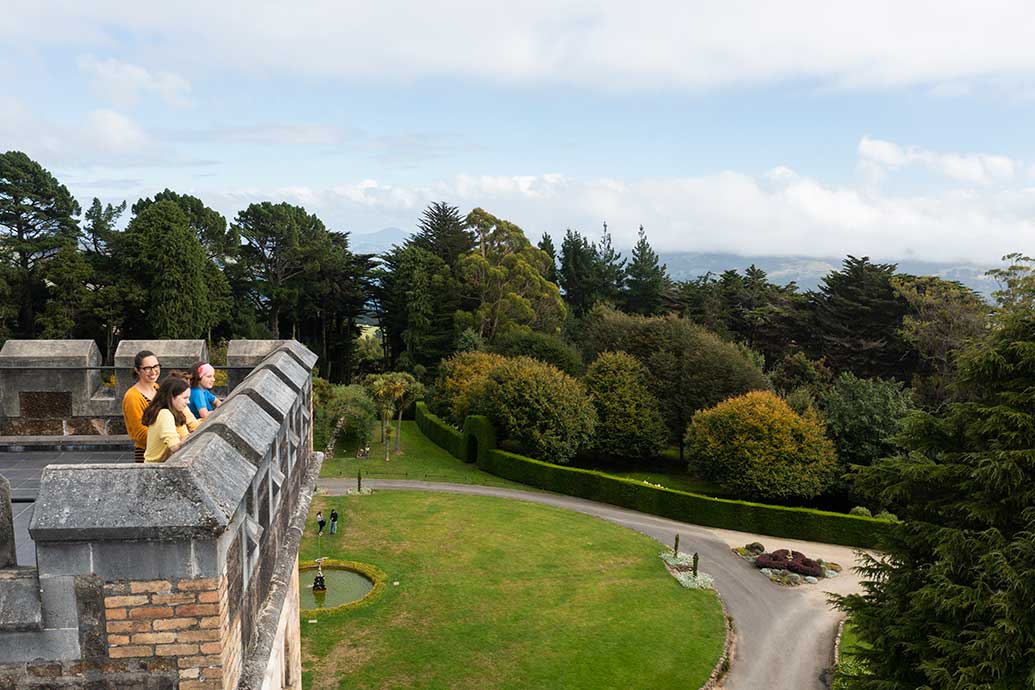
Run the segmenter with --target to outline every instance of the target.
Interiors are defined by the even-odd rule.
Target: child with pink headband
[[[192,413],[200,420],[206,418],[221,402],[211,391],[215,381],[215,371],[211,364],[203,362],[197,362],[192,366],[190,384],[191,388],[189,406]]]

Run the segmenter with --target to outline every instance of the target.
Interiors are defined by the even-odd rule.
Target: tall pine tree
[[[632,261],[628,265],[624,298],[624,307],[631,313],[646,315],[654,315],[661,313],[664,300],[664,291],[669,282],[666,266],[659,263],[659,258],[648,241],[642,224],[639,229],[639,238],[632,251]]]
[[[1035,670],[1035,501],[1035,312],[1005,309],[987,338],[960,353],[958,387],[966,402],[954,403],[938,414],[918,413],[910,418],[900,440],[909,452],[859,472],[858,486],[906,520],[894,526],[880,557],[867,560],[865,592],[838,600],[870,647],[861,652],[868,674],[852,680],[850,686],[862,690],[912,690],[923,687],[944,690],[1015,690],[1032,687]]]

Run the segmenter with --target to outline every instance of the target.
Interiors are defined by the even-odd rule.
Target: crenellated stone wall
[[[163,376],[174,370],[187,371],[195,362],[208,360],[207,344],[201,340],[126,340],[119,343],[114,358],[114,369],[103,367],[100,353],[93,340],[7,340],[0,352],[0,436],[118,435],[126,433],[121,410],[122,397],[134,383],[132,368],[135,355],[142,350],[150,350],[157,355],[163,367]],[[236,372],[235,383],[243,379],[247,372]],[[285,341],[253,341],[269,345]],[[254,366],[260,361],[254,358],[247,366]]]
[[[29,530],[37,550],[37,568],[18,568],[0,562],[0,690],[35,687],[229,689],[300,688],[297,553],[323,455],[312,451],[312,373],[317,357],[295,341],[264,341],[246,349],[256,357],[253,369],[166,464],[52,465],[45,469]],[[127,348],[158,351],[163,343],[135,342]],[[164,366],[172,357],[168,348],[158,354]],[[4,546],[3,511],[0,507],[0,547]],[[0,505],[7,503],[0,481]],[[189,351],[190,363],[201,358]]]

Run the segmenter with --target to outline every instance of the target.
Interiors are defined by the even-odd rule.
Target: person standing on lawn
[[[330,515],[330,530],[329,530],[331,534],[336,534],[337,530],[338,518],[339,516],[335,508],[332,508]]]
[[[316,517],[318,528],[318,536],[321,536],[325,527],[326,522],[323,516],[322,511],[318,511]]]

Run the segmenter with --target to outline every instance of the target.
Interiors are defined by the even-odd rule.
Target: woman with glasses
[[[145,350],[137,353],[134,359],[133,374],[136,383],[128,389],[122,401],[122,408],[126,430],[134,444],[134,457],[136,462],[144,463],[144,454],[147,442],[148,429],[142,422],[142,414],[153,398],[158,387],[157,381],[160,375],[160,365],[157,357],[153,352]]]

